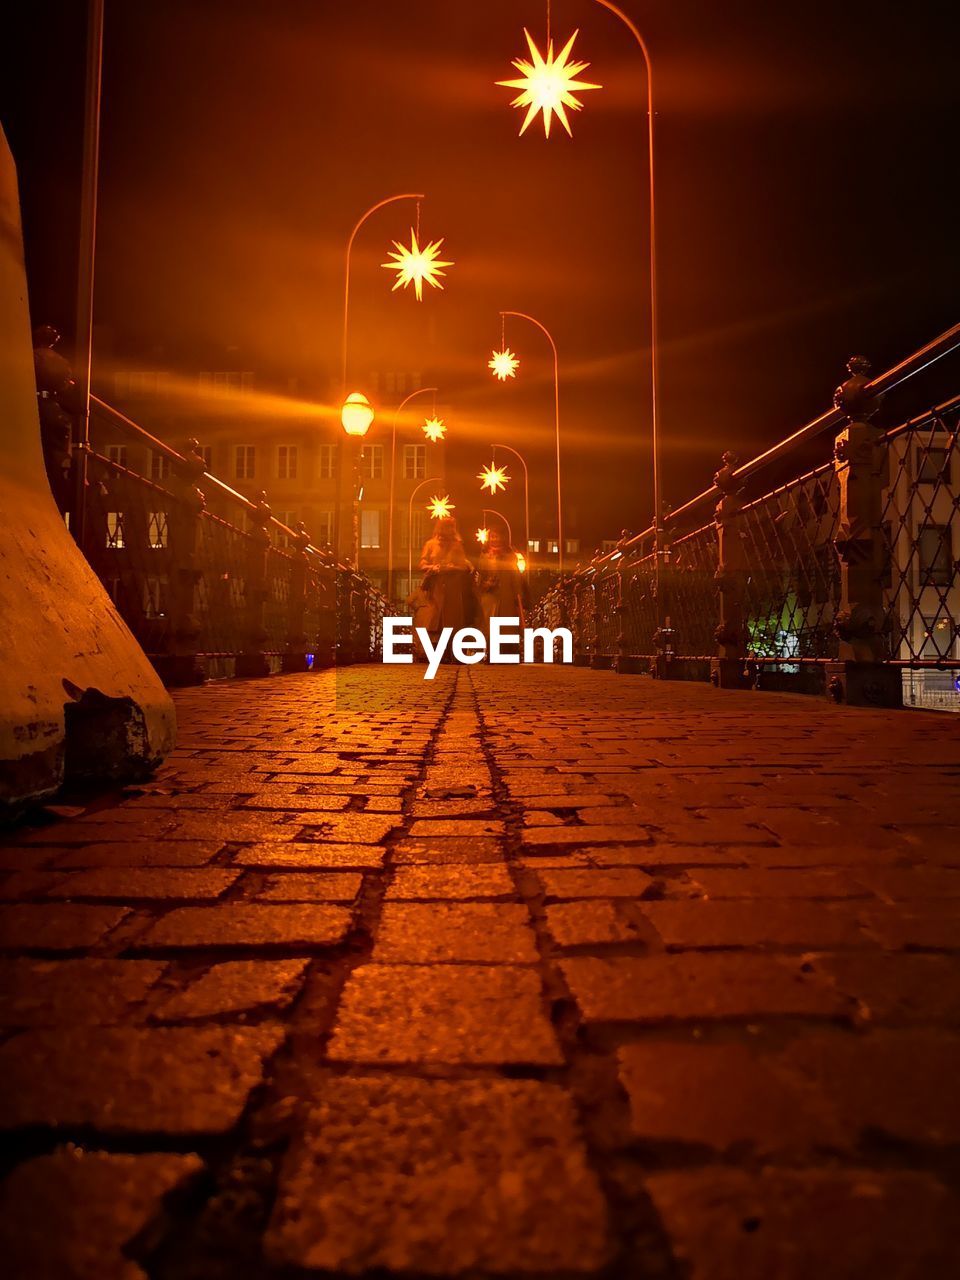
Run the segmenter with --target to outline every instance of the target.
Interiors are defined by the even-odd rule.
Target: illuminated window
[[[384,449],[382,444],[369,444],[364,445],[361,456],[361,473],[366,479],[378,480],[383,478],[384,462]]]
[[[127,468],[128,464],[127,445],[109,445],[107,451],[107,456],[110,462],[123,468]]]
[[[336,446],[332,444],[321,444],[319,448],[318,479],[334,479],[336,471]]]
[[[575,554],[579,553],[580,547],[580,543],[579,539],[565,539],[564,545],[566,554]]]
[[[547,539],[546,549],[548,554],[559,554],[559,544],[557,540],[553,539]]]
[[[333,540],[333,533],[334,513],[329,510],[323,510],[316,513],[314,524],[314,535],[319,546],[331,545]]]
[[[235,478],[239,480],[248,480],[255,478],[255,461],[256,453],[255,446],[249,445],[237,445],[235,451]]]
[[[106,548],[111,549],[123,549],[125,545],[124,532],[124,518],[122,512],[108,512],[106,518],[107,529],[106,534]]]
[[[150,479],[157,482],[165,480],[169,477],[171,465],[170,459],[166,454],[153,450],[149,450],[149,475]]]
[[[361,514],[361,547],[365,549],[378,549],[381,544],[381,512],[376,509],[364,509]]]
[[[540,552],[540,539],[530,539],[528,542],[528,551],[536,553]]]
[[[298,447],[294,445],[280,445],[277,451],[277,477],[282,480],[296,480],[298,468]]]
[[[152,549],[165,549],[168,544],[168,521],[166,512],[150,512],[148,519],[148,528],[147,532],[148,544]]]
[[[927,525],[920,530],[918,537],[921,585],[948,586],[952,583],[953,571],[952,541],[950,525]]]
[[[426,479],[426,444],[404,444],[403,449],[403,478],[409,480]]]

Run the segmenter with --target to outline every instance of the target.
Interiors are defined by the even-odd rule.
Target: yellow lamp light
[[[493,351],[491,359],[488,363],[488,367],[500,381],[504,381],[508,378],[515,377],[519,361],[508,347],[501,351]]]
[[[502,86],[522,90],[510,105],[517,107],[527,107],[527,113],[520,131],[521,136],[540,112],[543,116],[545,135],[549,139],[552,118],[555,114],[568,135],[573,136],[566,113],[567,108],[578,112],[583,106],[574,92],[597,89],[601,86],[576,79],[590,64],[586,62],[568,60],[578,33],[576,30],[556,58],[552,39],[548,43],[546,57],[541,54],[529,32],[525,29],[525,33],[532,61],[521,58],[513,59],[513,66],[521,73],[520,78],[496,83]]]
[[[443,440],[445,436],[447,428],[443,420],[433,416],[432,418],[426,419],[423,425],[423,431],[427,439],[431,442],[438,442]]]
[[[449,516],[455,508],[455,504],[450,501],[449,496],[440,497],[434,496],[427,505],[427,509],[433,518],[438,519],[443,519]]]
[[[481,490],[487,490],[492,494],[496,494],[499,489],[504,489],[509,482],[510,478],[505,467],[498,467],[494,462],[482,469],[477,478],[481,480]]]
[[[454,265],[451,261],[440,261],[438,257],[444,238],[420,246],[416,231],[411,227],[411,243],[409,247],[397,241],[393,241],[396,251],[387,251],[392,261],[381,264],[383,268],[397,271],[397,278],[392,291],[413,284],[417,300],[422,302],[424,282],[439,290],[444,287],[437,278],[446,274],[444,268]]]
[[[366,435],[375,418],[375,411],[366,396],[358,392],[354,392],[347,396],[341,410],[341,423],[347,435],[354,437],[362,437]]]
[[[527,567],[527,563],[526,559],[522,553],[518,552],[516,554],[516,562],[517,568],[520,573],[524,573]]]
[[[489,530],[486,528],[479,528],[476,532],[476,539],[481,546],[485,546],[488,542],[489,538]]]

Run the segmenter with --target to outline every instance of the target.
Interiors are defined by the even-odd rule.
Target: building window
[[[125,545],[124,532],[124,518],[122,512],[108,512],[106,518],[106,548],[111,549],[123,549]]]
[[[214,393],[225,394],[249,394],[253,388],[253,373],[249,371],[207,371],[199,374],[200,390],[208,394]]]
[[[149,450],[149,478],[157,483],[169,478],[171,465],[169,456],[156,450]]]
[[[548,554],[554,555],[559,553],[559,544],[557,540],[553,539],[547,539],[546,548]]]
[[[361,547],[365,549],[378,549],[381,545],[381,512],[376,509],[364,509],[361,514]]]
[[[415,550],[422,548],[428,535],[429,529],[428,521],[430,516],[426,510],[414,510],[409,525],[405,516],[402,520],[400,531],[400,545],[402,550],[407,550],[411,547]]]
[[[314,531],[317,543],[322,547],[326,545],[332,545],[333,535],[334,513],[329,510],[323,510],[316,513],[314,524]]]
[[[566,554],[578,554],[580,549],[580,543],[579,539],[565,539],[564,545]]]
[[[921,618],[922,637],[919,658],[925,659],[953,658],[954,640],[954,625],[949,618]]]
[[[255,446],[249,445],[238,445],[235,451],[235,478],[239,480],[249,480],[255,478]]]
[[[947,586],[951,584],[953,572],[952,542],[950,525],[927,525],[919,531],[918,539],[921,585]]]
[[[539,553],[541,545],[540,543],[540,539],[528,539],[528,552]]]
[[[197,451],[203,459],[205,472],[213,474],[213,448],[209,445],[204,446],[199,446]]]
[[[409,480],[418,480],[426,478],[426,445],[418,444],[404,444],[403,449],[403,478]]]
[[[601,550],[603,554],[608,554],[616,550],[619,544],[617,540],[604,539],[601,544]]]
[[[166,614],[166,582],[157,576],[146,576],[143,581],[143,611],[146,619],[154,619],[162,617]]]
[[[326,480],[335,478],[336,470],[336,445],[324,443],[319,446],[318,479]]]
[[[277,453],[277,477],[282,480],[292,480],[297,478],[298,462],[298,447],[294,445],[279,445]]]
[[[128,465],[127,445],[109,445],[107,451],[107,456],[110,462],[116,465],[126,469]]]
[[[383,478],[384,458],[384,449],[382,444],[364,445],[361,456],[361,473],[366,479],[379,480]]]
[[[165,549],[168,544],[168,521],[166,512],[150,512],[148,520],[148,544],[151,549]]]
[[[951,483],[948,453],[947,448],[930,448],[920,452],[917,477],[918,483],[930,485],[940,483],[948,485]]]
[[[164,391],[168,380],[168,374],[160,371],[124,371],[115,373],[114,380],[115,393],[118,398],[131,398],[156,397]]]

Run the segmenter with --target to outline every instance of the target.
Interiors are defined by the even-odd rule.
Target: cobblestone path
[[[812,699],[730,692],[581,670],[444,667],[431,685],[415,669],[373,668],[214,686],[181,694],[178,752],[151,783],[21,828],[0,842],[0,1079],[6,1177],[0,1187],[0,1251],[6,1275],[34,1280],[218,1280],[299,1275],[621,1277],[708,1280],[935,1280],[960,1273],[957,1194],[960,1170],[960,717],[845,710]]]

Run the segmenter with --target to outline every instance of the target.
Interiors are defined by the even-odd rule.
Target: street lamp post
[[[404,407],[417,396],[431,392],[436,393],[438,389],[434,387],[423,387],[411,393],[399,404],[393,416],[388,520],[387,577],[387,597],[392,600],[394,575],[393,552],[395,497],[397,427],[399,416]]]
[[[563,569],[564,544],[563,540],[560,438],[559,377],[559,365],[557,348],[552,334],[540,321],[525,313],[507,310],[500,313],[502,317],[514,317],[523,319],[534,325],[546,336],[553,354],[554,380],[555,438],[557,493],[558,546],[558,571],[562,577]]]
[[[412,520],[413,504],[414,499],[421,489],[430,484],[442,484],[442,479],[437,477],[430,477],[423,480],[416,485],[410,496],[408,504],[408,577],[409,590],[412,590],[412,573],[413,551]]]
[[[508,542],[511,547],[513,546],[512,530],[509,521],[506,516],[496,510],[483,508],[482,511],[482,516],[485,520],[488,515],[494,515],[504,522],[507,532]]]
[[[347,396],[342,406],[341,415],[342,425],[351,445],[352,523],[350,565],[355,571],[358,567],[359,559],[359,515],[360,457],[362,442],[374,420],[374,409],[363,393],[355,392]]]
[[[524,479],[524,507],[525,529],[525,553],[529,552],[530,531],[529,526],[529,478],[527,465],[522,455],[512,447],[500,444],[492,444],[493,453],[498,449],[503,449],[514,455],[520,462],[523,469]]]

